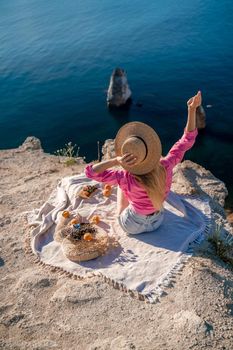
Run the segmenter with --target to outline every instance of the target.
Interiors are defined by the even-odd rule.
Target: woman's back
[[[106,170],[101,173],[97,173],[93,171],[91,164],[86,167],[86,176],[100,182],[107,183],[111,185],[119,185],[130,204],[135,211],[136,212],[143,215],[147,215],[159,210],[153,206],[152,202],[148,196],[147,192],[145,188],[136,178],[135,176],[128,171],[124,170],[116,170],[112,169],[110,170]],[[164,196],[164,200],[165,200],[170,190],[172,182],[172,178],[173,170],[174,166],[182,160],[184,155],[186,151],[192,147],[195,141],[197,134],[197,129],[193,130],[195,131],[187,132],[185,131],[183,135],[174,145],[170,150],[166,156],[161,158],[160,162],[163,166],[165,170],[166,178]]]

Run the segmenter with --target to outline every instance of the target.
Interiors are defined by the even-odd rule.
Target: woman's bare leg
[[[118,185],[117,192],[117,215],[120,215],[123,210],[129,205],[129,203],[120,187]]]

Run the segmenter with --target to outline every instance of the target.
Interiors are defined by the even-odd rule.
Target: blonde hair
[[[165,197],[166,175],[165,169],[161,163],[157,163],[159,164],[150,172],[146,174],[142,175],[134,175],[137,180],[142,184],[146,191],[155,209],[160,210],[162,207]]]

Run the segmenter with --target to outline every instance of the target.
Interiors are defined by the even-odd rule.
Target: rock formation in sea
[[[132,93],[129,87],[126,74],[124,70],[120,68],[116,68],[113,72],[110,79],[110,82],[107,94],[107,103],[109,107],[120,107],[126,105],[130,100]]]
[[[204,109],[202,105],[198,107],[196,111],[196,121],[197,127],[198,129],[202,129],[205,128],[206,124],[206,114]]]

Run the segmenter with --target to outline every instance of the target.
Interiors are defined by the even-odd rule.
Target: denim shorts
[[[129,205],[120,215],[118,218],[119,223],[122,228],[126,233],[131,234],[138,234],[140,233],[153,231],[159,227],[163,220],[164,216],[164,211],[163,207],[159,212],[157,212],[152,215],[143,215],[136,213]]]

